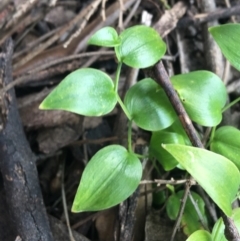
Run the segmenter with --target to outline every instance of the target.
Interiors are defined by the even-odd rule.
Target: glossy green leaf
[[[116,53],[119,61],[125,63],[125,64],[134,68],[145,68],[153,65],[162,58],[166,51],[166,45],[161,38],[157,32],[152,28],[143,25],[131,27],[125,30],[120,34],[121,44],[115,48]]]
[[[215,126],[219,124],[222,119],[222,109],[226,102],[227,98],[227,94],[226,89],[223,83],[219,77],[213,73],[208,71],[196,71],[185,74],[177,75],[171,77],[172,83],[178,94],[187,112],[192,120],[201,125],[206,126]]]
[[[188,236],[192,234],[194,232],[199,229],[202,229],[203,227],[199,221],[199,217],[189,197],[188,196],[186,203],[183,215],[181,221],[181,226],[183,229],[184,233]],[[183,196],[184,192],[185,191],[179,191],[179,192],[170,196],[167,202],[166,208],[168,216],[173,220],[176,220],[181,204],[181,200]],[[207,224],[207,220],[205,212],[205,204],[201,197],[196,193],[192,192],[191,193],[191,194],[196,203],[197,204],[203,218],[204,223]]]
[[[192,145],[180,121],[179,118],[177,118],[172,125],[165,129],[165,131],[170,132],[177,133],[178,135],[182,135],[180,136],[184,139],[184,143],[187,145]]]
[[[88,68],[84,68],[75,71],[70,74],[48,95],[40,105],[40,109],[57,109],[64,110],[83,115],[90,116],[100,116],[111,112],[117,103],[117,99],[113,83],[110,77],[103,72],[95,69]]]
[[[178,161],[194,178],[204,189],[213,200],[226,215],[229,216],[232,214],[231,204],[234,199],[239,187],[240,181],[239,171],[235,165],[231,161],[224,157],[218,154],[202,149],[194,147],[187,146],[175,144],[164,144],[163,146],[169,153],[175,157]]]
[[[124,101],[124,103],[130,114],[133,120],[137,125],[143,129],[151,131],[155,131],[163,129],[171,125],[177,117],[164,91],[158,86],[156,82],[149,78],[147,78],[142,80],[130,88],[127,92]]]
[[[182,136],[176,133],[164,131],[159,131],[157,132],[153,132],[152,135],[150,143],[150,154],[157,158],[157,159],[161,164],[163,166],[164,170],[168,171],[176,167],[178,164],[177,160],[163,148],[161,144],[163,143],[168,144],[172,143],[181,144],[185,145],[184,139]]]
[[[225,126],[220,128],[215,132],[215,134],[213,140],[211,143],[210,147],[212,151],[222,155],[226,157],[234,163],[238,168],[240,171],[240,131],[237,129],[231,126]]]
[[[92,45],[94,45],[106,47],[114,47],[120,45],[121,42],[119,37],[118,34],[114,28],[110,27],[105,27],[99,30],[89,39],[88,43]]]
[[[185,241],[215,241],[212,238],[211,234],[208,232],[204,230],[199,230],[195,232]]]
[[[90,211],[94,211],[106,209],[116,205],[128,198],[136,189],[141,179],[142,173],[142,166],[140,161],[133,153],[129,153],[124,147],[117,145],[111,145],[102,149],[95,154],[87,165],[83,173],[74,201],[72,208],[72,212]]]
[[[223,54],[236,69],[240,70],[240,55],[239,44],[240,28],[240,24],[223,24],[225,25],[215,26],[208,29],[219,46]]]
[[[227,241],[227,239],[225,237],[224,232],[225,226],[221,217],[215,224],[212,231],[212,237],[213,241]],[[232,214],[231,217],[234,222],[234,223],[240,234],[240,208],[236,208],[238,209],[234,209]]]

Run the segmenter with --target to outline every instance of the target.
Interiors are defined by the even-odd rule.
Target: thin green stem
[[[126,107],[122,101],[119,95],[118,94],[117,92],[117,100],[125,114],[129,120],[132,120],[132,118]]]
[[[209,147],[214,137],[216,129],[217,126],[214,126],[211,131],[210,140],[208,142],[206,147]]]
[[[226,106],[222,109],[222,113],[234,105],[238,102],[240,101],[240,97],[239,97],[233,101]]]
[[[118,91],[118,86],[120,75],[122,64],[122,62],[119,62],[117,68],[115,80],[114,85],[114,89],[117,94]]]
[[[132,148],[132,120],[129,120],[128,123],[128,149],[129,153],[133,153]]]
[[[139,158],[149,158],[149,155],[143,155],[135,153],[135,157],[136,156]]]

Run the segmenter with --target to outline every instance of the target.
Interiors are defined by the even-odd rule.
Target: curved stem
[[[126,107],[122,101],[119,95],[117,93],[117,100],[125,114],[129,120],[132,120],[132,118]]]
[[[233,101],[226,106],[222,109],[222,113],[231,107],[235,104],[240,101],[240,97],[239,97]]]
[[[216,129],[216,126],[214,126],[211,131],[210,140],[208,142],[206,147],[209,147],[214,137]]]
[[[118,86],[120,75],[122,64],[122,62],[119,62],[117,68],[115,80],[114,85],[114,89],[117,94],[118,88]]]
[[[128,149],[129,153],[133,153],[132,146],[132,120],[129,120],[128,123]]]

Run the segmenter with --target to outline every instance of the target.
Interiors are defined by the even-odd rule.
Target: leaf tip
[[[82,211],[78,209],[76,204],[73,203],[71,210],[72,213],[78,213]]]
[[[210,27],[209,26],[208,31],[211,33],[214,27]]]
[[[43,102],[39,105],[39,109],[41,110],[44,110],[45,108]]]
[[[46,110],[51,109],[51,106],[48,105],[50,104],[46,102],[46,99],[44,99],[39,106],[39,109],[42,110]]]

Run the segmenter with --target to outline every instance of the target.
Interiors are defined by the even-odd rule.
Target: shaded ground
[[[126,145],[127,121],[120,109],[116,108],[107,116],[96,118],[85,117],[62,111],[40,111],[38,106],[51,90],[70,72],[80,67],[94,67],[105,71],[114,77],[117,64],[112,51],[87,45],[87,41],[94,32],[104,26],[112,26],[119,30],[136,24],[149,24],[157,30],[167,44],[168,49],[163,61],[170,75],[205,69],[213,71],[222,78],[227,87],[230,101],[240,95],[239,73],[227,64],[217,46],[209,36],[207,28],[216,24],[237,21],[240,13],[240,1],[232,1],[232,7],[221,1],[167,1],[148,0],[144,1],[124,0],[107,1],[105,6],[103,0],[87,1],[51,1],[37,0],[33,1],[17,0],[13,1],[4,0],[0,1],[0,42],[2,53],[0,57],[0,87],[1,91],[0,140],[1,147],[0,158],[2,176],[0,180],[0,240],[71,240],[71,232],[67,229],[68,218],[64,209],[68,211],[70,224],[75,240],[98,240],[105,241],[120,240],[153,241],[170,240],[174,224],[167,216],[164,203],[154,202],[158,188],[149,184],[140,185],[138,189],[128,200],[119,206],[105,211],[74,214],[69,212],[84,168],[90,158],[102,147],[112,143]],[[144,170],[143,180],[160,180],[185,179],[184,172],[177,170],[165,173],[160,164],[156,164],[161,174],[155,170],[152,162],[147,163]],[[132,69],[124,65],[119,90],[123,96],[128,88],[144,76],[146,72]],[[140,152],[148,145],[150,133],[134,128],[134,147]],[[239,106],[235,105],[225,116],[223,122],[239,128]],[[186,240],[182,233],[178,232],[175,240]],[[169,195],[165,185],[161,185],[161,190],[166,190],[165,194]],[[197,190],[204,198],[208,199],[201,190]],[[213,214],[210,218],[210,223],[216,220]],[[205,130],[200,128],[200,133],[204,134]],[[180,184],[179,189],[185,189]]]

